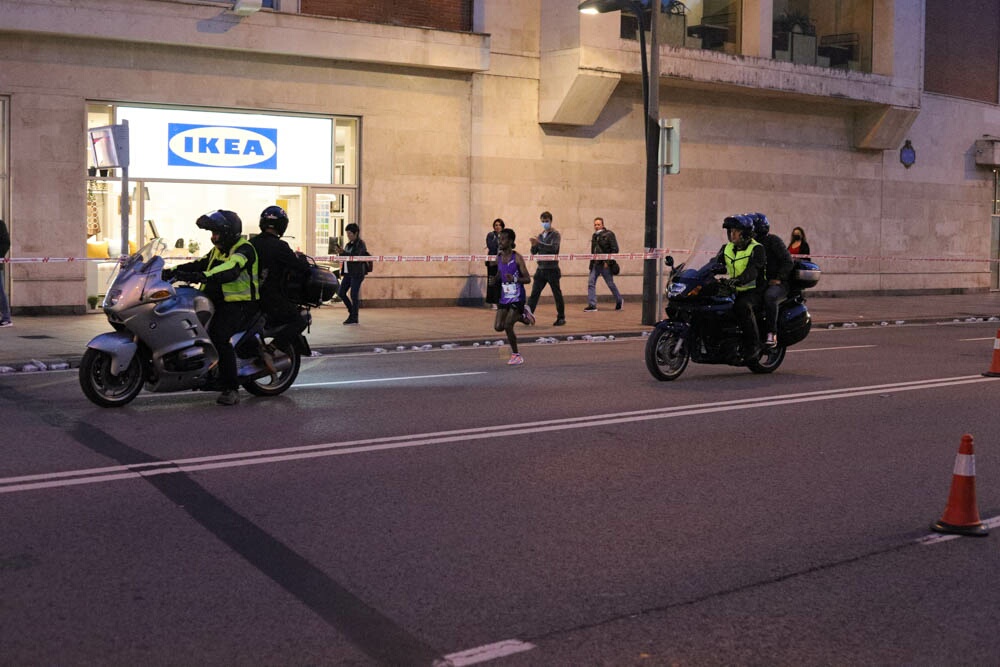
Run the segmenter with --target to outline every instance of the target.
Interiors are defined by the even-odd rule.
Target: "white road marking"
[[[535,645],[515,639],[511,639],[451,654],[444,656],[446,665],[450,667],[462,667],[489,661],[502,657],[534,649]]]
[[[326,382],[310,383],[301,383],[293,384],[292,388],[303,387],[315,387],[354,384],[401,381],[455,377],[478,375],[486,374],[486,371],[477,371],[475,372],[464,372],[444,374],[437,374],[413,376],[404,376],[347,380]]]
[[[926,545],[930,545],[952,540],[966,536],[955,534],[943,534],[933,533],[915,541],[916,544]],[[997,528],[1000,524],[1000,516],[996,516],[982,521],[982,524],[989,529]]]
[[[925,389],[933,389],[994,381],[998,378],[974,375],[916,381],[731,400],[709,403],[555,419],[514,426],[506,424],[438,432],[362,439],[350,441],[252,451],[155,462],[0,478],[0,494],[38,489],[74,486],[156,475],[230,468],[332,456],[479,440],[520,435],[581,429],[610,425],[811,402],[885,394]]]
[[[810,348],[794,349],[790,348],[786,351],[790,353],[811,352],[820,351],[834,351],[852,349],[874,348],[878,346],[874,345],[854,345],[852,346],[826,347],[818,348]]]
[[[960,342],[978,341],[995,340],[995,337],[991,336],[992,337],[974,338],[969,338],[959,339]]]

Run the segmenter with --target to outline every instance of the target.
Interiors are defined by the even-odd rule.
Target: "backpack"
[[[368,261],[363,263],[365,274],[372,273],[374,266],[374,261]],[[366,251],[363,256],[370,256],[370,254]]]
[[[317,307],[333,298],[339,286],[339,282],[335,274],[328,268],[317,265],[312,257],[304,256],[309,263],[309,268],[306,272],[286,271],[285,278],[284,291],[287,298],[294,303],[301,306]]]

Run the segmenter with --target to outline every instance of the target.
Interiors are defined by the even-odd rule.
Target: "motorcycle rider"
[[[743,333],[743,359],[754,359],[760,355],[760,339],[755,314],[759,308],[766,260],[764,247],[753,239],[753,221],[747,215],[735,215],[724,218],[723,228],[728,232],[729,242],[722,247],[716,257],[716,261],[725,264],[729,278],[725,281],[735,290],[734,311]]]
[[[260,283],[260,306],[270,327],[295,323],[296,326],[286,327],[281,333],[282,339],[299,334],[308,325],[300,312],[299,306],[288,298],[285,287],[289,279],[302,282],[311,267],[306,259],[293,251],[286,241],[281,240],[289,224],[287,213],[279,206],[273,205],[265,208],[260,214],[259,225],[261,233],[250,241],[258,255]],[[270,371],[274,372],[273,362],[268,351],[264,350],[260,356]]]
[[[788,282],[793,266],[791,255],[781,238],[769,233],[769,221],[764,214],[757,212],[748,215],[753,222],[755,240],[764,246],[766,262],[765,268],[766,286],[763,296],[764,311],[767,329],[765,344],[769,348],[777,346],[777,332],[779,305],[788,293]]]
[[[232,336],[242,328],[257,311],[259,290],[258,286],[259,266],[258,255],[253,245],[242,237],[242,221],[235,212],[221,209],[199,217],[196,223],[199,228],[210,231],[213,247],[205,257],[161,272],[165,280],[173,277],[190,282],[202,282],[201,288],[213,302],[215,312],[209,324],[209,335],[219,355],[219,385],[222,390],[216,402],[226,406],[239,403],[236,355],[231,342]]]

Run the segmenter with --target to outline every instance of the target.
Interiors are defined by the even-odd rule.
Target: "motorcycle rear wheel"
[[[282,393],[292,386],[299,372],[301,364],[301,356],[299,350],[292,342],[274,343],[273,339],[267,338],[264,343],[272,344],[280,354],[275,354],[275,362],[282,360],[286,355],[290,362],[289,368],[279,371],[274,377],[267,375],[256,379],[248,380],[242,383],[242,387],[255,396],[268,397],[276,396]]]
[[[787,348],[784,346],[778,346],[773,348],[765,348],[759,358],[748,362],[747,365],[752,372],[758,374],[765,374],[774,372],[781,364],[784,360]]]
[[[679,339],[679,333],[659,328],[654,330],[647,340],[645,352],[645,359],[647,368],[654,378],[661,381],[671,381],[677,379],[685,370],[690,358],[686,345],[681,345],[679,354],[675,352]]]
[[[137,354],[133,356],[127,368],[118,375],[112,375],[111,370],[112,358],[110,354],[89,347],[82,357],[78,377],[81,388],[86,397],[98,406],[105,407],[122,407],[131,402],[141,391],[144,380],[141,363]]]

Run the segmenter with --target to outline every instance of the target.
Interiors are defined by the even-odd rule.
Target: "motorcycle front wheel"
[[[748,362],[747,364],[749,368],[753,373],[762,374],[773,373],[781,364],[785,356],[787,347],[783,346],[778,346],[773,348],[765,348],[759,358]]]
[[[141,362],[138,355],[133,355],[131,362],[123,372],[117,375],[111,373],[112,358],[110,354],[88,347],[82,358],[79,370],[79,382],[84,395],[95,404],[102,407],[122,407],[132,401],[140,392],[144,381]]]
[[[652,332],[647,341],[645,352],[645,359],[647,368],[654,378],[661,381],[669,381],[677,379],[685,370],[690,358],[687,348],[677,332],[657,328]]]
[[[280,370],[273,376],[268,375],[255,379],[248,380],[242,383],[243,388],[255,396],[267,397],[276,396],[282,393],[292,386],[299,372],[301,364],[301,356],[297,347],[290,341],[279,344],[269,338],[264,341],[276,350],[273,356],[276,364],[284,365],[286,358],[288,362],[288,367]]]

